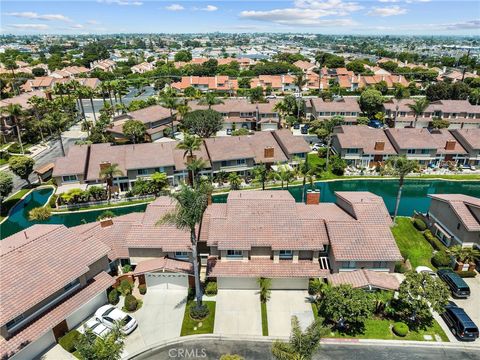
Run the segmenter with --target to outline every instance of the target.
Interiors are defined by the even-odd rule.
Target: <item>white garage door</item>
[[[151,288],[154,287],[160,289],[173,289],[184,290],[188,288],[188,275],[175,273],[146,273],[145,276],[147,288]]]
[[[255,278],[217,278],[217,283],[218,289],[233,289],[238,290],[236,289],[243,290],[241,289],[255,290],[259,288],[257,283],[257,279]]]
[[[307,278],[304,278],[300,279],[272,279],[271,289],[282,290],[291,290],[289,289],[295,290],[302,289],[300,290],[308,289],[308,280]]]

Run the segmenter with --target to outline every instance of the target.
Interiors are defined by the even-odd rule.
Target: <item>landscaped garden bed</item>
[[[196,303],[195,300],[189,300],[186,305],[185,310],[183,322],[180,336],[194,335],[201,334],[206,334],[213,333],[215,317],[216,302],[212,301],[203,301],[203,305],[207,306],[209,311],[208,315],[204,319],[200,320],[193,319],[190,315],[190,309],[197,304]]]

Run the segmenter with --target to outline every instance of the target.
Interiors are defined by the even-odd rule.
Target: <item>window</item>
[[[387,268],[387,263],[384,261],[378,261],[373,263],[373,268],[378,269],[382,269]]]
[[[400,112],[400,116],[405,116],[406,114],[406,112]]]
[[[341,117],[342,116],[345,116],[346,113],[344,112],[340,112]]]
[[[188,259],[188,253],[186,252],[175,252],[175,258],[182,259]]]
[[[227,257],[235,258],[242,257],[243,255],[242,251],[240,250],[227,250]]]
[[[74,182],[78,180],[76,175],[65,175],[67,176],[62,176],[62,181],[65,182]]]
[[[293,251],[291,250],[281,250],[280,249],[279,254],[280,259],[292,259],[293,257]]]
[[[148,175],[149,173],[148,169],[139,169],[137,170],[138,174],[139,175]]]
[[[157,167],[159,168],[155,168],[155,172],[165,172],[165,168],[163,167]]]
[[[356,262],[354,261],[346,261],[342,262],[342,268],[353,269],[357,268],[356,267]]]
[[[421,154],[428,154],[429,153],[429,149],[422,149],[421,152]]]
[[[415,154],[416,150],[415,152],[415,149],[407,149],[407,154]]]
[[[359,151],[359,149],[357,148],[348,148],[346,149],[347,154],[357,154]]]
[[[221,166],[224,167],[228,166],[228,161],[221,161]]]
[[[245,159],[239,159],[236,161],[237,165],[244,165],[246,163]]]
[[[306,157],[306,154],[304,153],[298,153],[294,154],[294,157],[302,158],[302,159]]]

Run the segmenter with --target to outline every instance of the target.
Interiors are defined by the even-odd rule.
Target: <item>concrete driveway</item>
[[[216,298],[216,309],[214,329],[214,334],[231,335],[262,335],[261,316],[261,308],[258,290],[218,290]]]
[[[143,299],[143,307],[133,314],[138,323],[138,328],[126,338],[126,352],[131,353],[151,344],[164,340],[181,336],[180,335],[183,320],[187,295],[187,290],[157,289],[153,288],[149,288]]]
[[[314,321],[313,311],[309,299],[309,293],[305,290],[272,290],[270,299],[267,303],[267,314],[268,320],[269,336],[289,336],[291,332],[291,317],[296,315],[303,330]]]

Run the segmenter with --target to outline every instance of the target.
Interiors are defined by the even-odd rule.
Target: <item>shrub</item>
[[[397,336],[404,337],[408,334],[409,330],[408,326],[405,323],[401,322],[396,322],[393,326],[393,331]]]
[[[420,231],[425,231],[427,227],[426,223],[421,219],[417,218],[416,217],[413,221],[415,228]]]
[[[432,264],[436,267],[446,267],[450,266],[451,262],[451,259],[449,255],[443,250],[436,252],[434,256],[432,258]]]
[[[138,287],[139,291],[141,295],[145,295],[147,291],[147,288],[145,284],[140,284]]]
[[[236,354],[225,354],[220,357],[220,360],[244,360],[244,357],[241,356]]]
[[[432,234],[430,230],[426,230],[424,233],[424,236],[429,243],[431,244],[434,249],[440,251],[440,250],[444,250],[446,247],[436,236]]]
[[[465,278],[474,278],[476,276],[476,272],[474,271],[458,271],[457,273],[460,277]]]
[[[129,294],[125,296],[124,305],[125,310],[131,312],[136,310],[138,305],[138,301],[133,295]]]
[[[51,208],[56,208],[56,202],[58,198],[58,195],[56,194],[54,194],[50,197],[48,205]]]
[[[114,212],[110,210],[107,210],[103,212],[97,217],[97,221],[100,221],[106,219],[110,219],[116,216]]]
[[[130,281],[125,279],[126,280],[122,280],[118,289],[122,295],[126,296],[131,294],[132,292],[132,285]]]
[[[128,273],[132,271],[132,266],[129,264],[127,264],[123,266],[122,269],[123,273]]]
[[[119,302],[119,291],[118,293],[117,289],[113,289],[109,292],[108,296],[108,300],[110,304],[115,305]]]
[[[203,305],[198,306],[195,304],[190,307],[190,316],[192,319],[199,320],[205,319],[209,314],[209,310],[207,306],[202,304]]]
[[[40,221],[44,221],[49,219],[51,215],[51,211],[50,207],[36,207],[29,211],[28,215],[28,219],[31,221],[36,221],[34,220]]]
[[[395,264],[395,268],[394,271],[398,273],[402,273],[402,274],[408,271],[408,269],[406,265],[402,262],[398,262]]]
[[[194,299],[195,297],[195,290],[194,288],[190,288],[188,289],[187,300],[189,300],[189,301]]]
[[[308,291],[310,295],[316,295],[320,293],[322,289],[323,285],[321,280],[317,278],[315,279],[310,279],[309,282],[309,287]]]
[[[76,330],[72,330],[59,339],[59,343],[64,349],[70,353],[73,353],[76,349],[76,343],[79,337],[80,337],[80,333]]]
[[[217,294],[217,282],[213,281],[206,283],[205,292],[205,294],[208,296],[212,296]]]

